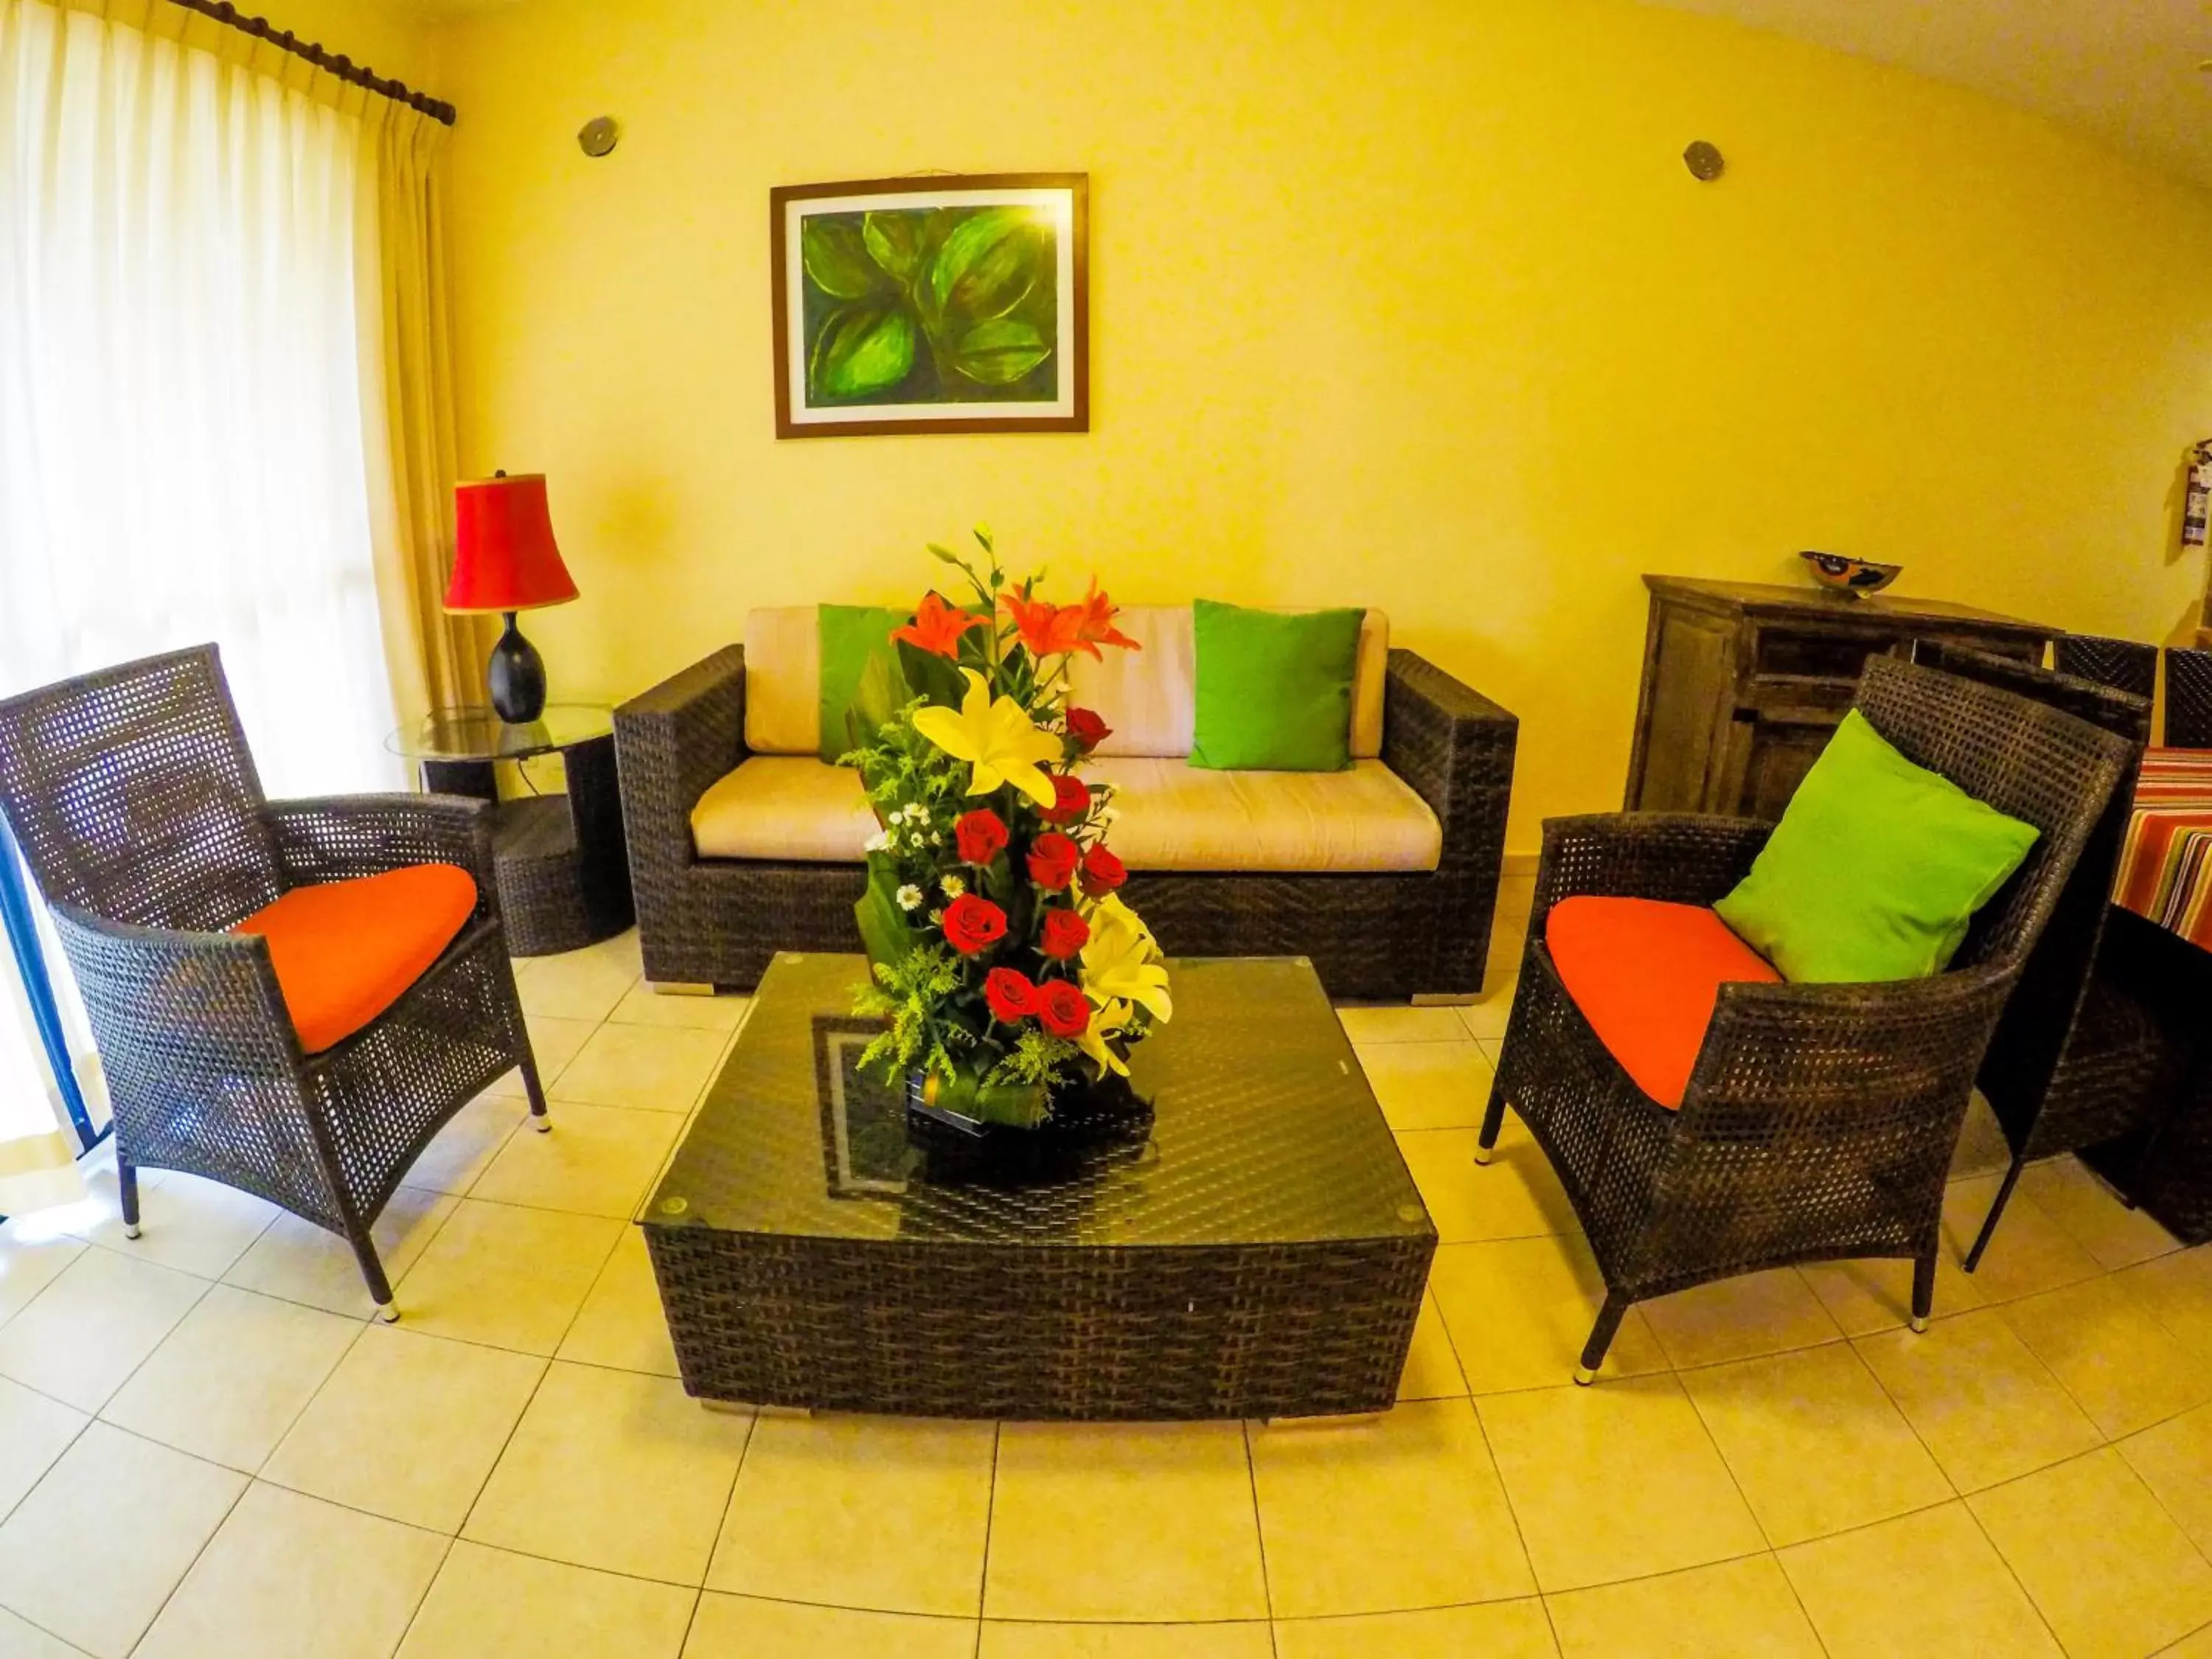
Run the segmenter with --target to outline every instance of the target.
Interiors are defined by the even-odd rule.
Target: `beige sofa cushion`
[[[864,843],[878,828],[855,769],[829,765],[815,757],[754,756],[710,787],[690,816],[696,849],[702,859],[743,859],[810,862],[859,862],[864,855]]]
[[[1376,760],[1337,773],[1240,773],[1203,770],[1174,757],[1120,757],[1096,762],[1084,772],[1090,781],[1115,784],[1121,817],[1109,836],[1112,847],[1133,870],[1414,872],[1436,869],[1441,852],[1441,826],[1424,801]],[[753,757],[714,784],[693,809],[690,825],[700,858],[858,863],[877,826],[854,769],[833,767],[813,757]]]
[[[1140,645],[1139,651],[1106,649],[1100,662],[1079,654],[1072,659],[1069,678],[1072,701],[1100,712],[1115,730],[1097,752],[1103,757],[1187,757],[1194,746],[1195,660],[1192,608],[1186,606],[1126,606],[1116,619],[1118,627]],[[1365,611],[1354,669],[1351,751],[1356,761],[1381,756],[1389,636],[1388,614],[1371,607]]]
[[[1437,869],[1441,854],[1441,825],[1422,798],[1376,760],[1363,760],[1343,772],[1235,772],[1202,769],[1173,757],[1115,757],[1097,761],[1085,770],[1091,781],[1114,783],[1121,816],[1109,834],[1109,844],[1133,870],[1225,872],[1419,872]]]
[[[762,755],[817,756],[820,746],[820,650],[817,606],[759,608],[749,612],[744,632],[745,670],[744,738],[747,749]]]

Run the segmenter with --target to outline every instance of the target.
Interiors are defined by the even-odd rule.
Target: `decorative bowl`
[[[1808,550],[1799,554],[1810,566],[1814,580],[1823,586],[1854,598],[1887,588],[1901,572],[1902,565],[1870,561],[1844,555]]]

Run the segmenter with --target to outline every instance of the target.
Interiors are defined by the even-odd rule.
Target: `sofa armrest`
[[[1547,909],[1564,898],[1579,896],[1631,897],[1708,906],[1741,881],[1775,827],[1771,822],[1705,814],[1626,812],[1550,818],[1543,823],[1543,844],[1529,926],[1529,939],[1540,939]]]
[[[744,759],[744,724],[745,684],[744,647],[732,644],[617,708],[613,719],[620,796],[634,881],[642,894],[654,874],[687,866],[695,860],[689,815],[705,792]]]
[[[1388,654],[1382,760],[1391,771],[1416,792],[1435,813],[1443,830],[1438,873],[1486,878],[1494,890],[1502,860],[1517,737],[1517,717],[1409,650],[1394,649]]]

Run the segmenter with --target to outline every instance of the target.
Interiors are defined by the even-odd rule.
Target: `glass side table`
[[[389,735],[386,749],[419,764],[424,789],[495,801],[494,847],[501,906],[511,954],[527,957],[576,949],[617,934],[633,924],[634,909],[617,778],[611,708],[587,704],[548,704],[538,721],[509,725],[487,707],[444,708]],[[495,763],[561,754],[567,775],[567,793],[497,799]]]

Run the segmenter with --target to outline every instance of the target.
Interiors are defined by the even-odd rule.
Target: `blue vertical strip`
[[[97,1138],[76,1079],[35,921],[32,899],[15,840],[3,818],[0,818],[0,914],[56,1085],[82,1146],[88,1148]]]

